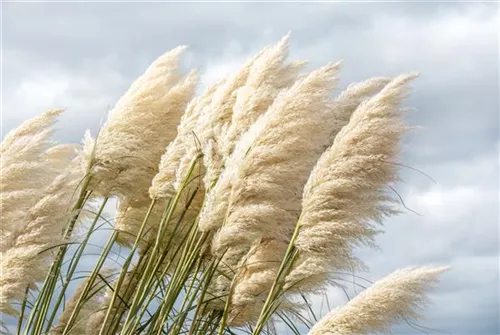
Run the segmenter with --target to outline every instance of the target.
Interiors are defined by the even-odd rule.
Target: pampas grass
[[[421,317],[417,310],[424,306],[427,301],[425,293],[434,287],[440,274],[448,269],[445,267],[424,267],[420,268],[407,268],[398,270],[377,282],[345,305],[332,311],[322,319],[310,330],[309,335],[366,335],[376,332],[388,332],[392,324],[397,321],[410,321]]]
[[[66,242],[63,237],[65,226],[70,217],[78,186],[84,176],[84,171],[80,170],[81,164],[78,157],[70,165],[65,173],[55,178],[51,185],[45,190],[44,194],[26,214],[25,220],[26,224],[13,240],[10,246],[2,255],[0,262],[2,273],[0,280],[0,312],[12,314],[11,302],[22,300],[24,291],[28,286],[32,286],[37,281],[43,279],[48,269],[48,262],[52,254],[48,249]]]
[[[376,246],[375,236],[382,231],[378,223],[399,210],[388,187],[398,179],[400,141],[408,128],[404,123],[402,103],[414,74],[394,78],[378,77],[355,83],[337,93],[339,62],[304,73],[305,61],[288,61],[290,34],[272,46],[266,46],[227,77],[207,87],[195,98],[196,72],[181,75],[178,62],[185,47],[179,47],[160,56],[132,85],[112,109],[101,130],[93,137],[87,131],[82,144],[58,144],[51,138],[59,110],[50,111],[24,123],[5,137],[0,147],[2,168],[1,191],[2,224],[1,233],[0,313],[17,317],[16,335],[45,334],[127,335],[144,334],[267,334],[284,327],[299,335],[297,322],[309,324],[305,311],[307,304],[298,303],[297,298],[308,300],[324,289],[338,284],[339,273],[355,273],[366,268],[353,254],[360,245]],[[378,282],[344,306],[329,313],[312,328],[309,334],[364,334],[388,330],[393,322],[416,318],[416,311],[444,268],[405,268]],[[110,215],[108,205],[114,197],[118,203]],[[74,291],[72,282],[84,279]]]
[[[253,244],[245,259],[239,262],[240,274],[234,289],[231,318],[232,324],[239,324],[243,321],[253,320],[257,317],[277,274],[282,259],[290,239],[277,239],[270,237],[266,237]],[[349,121],[352,114],[361,103],[382,88],[389,80],[385,78],[374,78],[369,80],[351,85],[330,103],[328,114],[321,120],[328,126],[329,136],[325,133],[323,139],[316,143],[316,147],[308,152],[315,162],[326,144],[331,144],[337,134]],[[299,203],[301,199],[297,197],[295,202]],[[309,166],[308,175],[313,166]]]
[[[137,198],[137,193],[142,193],[145,198],[152,179],[156,173],[161,156],[169,142],[173,140],[177,133],[177,125],[186,106],[194,92],[196,81],[195,71],[182,78],[177,69],[178,59],[184,48],[180,47],[165,54],[159,58],[148,68],[144,74],[135,81],[109,114],[108,120],[102,129],[96,142],[92,172],[92,188],[104,196],[117,195],[122,197]]]
[[[63,110],[51,110],[27,121],[6,135],[0,146],[2,172],[0,178],[0,199],[2,224],[0,228],[0,251],[2,252],[10,248],[17,235],[23,230],[26,224],[25,217],[27,211],[43,197],[45,187],[53,181],[58,172],[53,167],[64,166],[69,155],[60,155],[55,153],[56,149],[52,145],[51,136],[53,132],[52,127]]]
[[[333,144],[321,157],[314,168],[304,189],[300,222],[300,231],[295,243],[299,256],[287,278],[287,286],[299,287],[303,290],[313,290],[328,278],[328,274],[337,271],[352,271],[364,265],[353,256],[353,247],[361,245],[373,245],[377,231],[373,224],[379,222],[388,215],[396,213],[391,205],[394,200],[385,188],[388,184],[397,181],[397,167],[395,159],[399,151],[399,141],[405,130],[400,105],[408,90],[407,83],[416,76],[412,74],[398,77],[385,86],[383,90],[357,108],[349,122],[337,135]]]
[[[318,142],[322,143],[328,132],[321,130],[324,126],[323,117],[327,112],[328,97],[335,85],[338,63],[320,69],[294,84],[291,88],[281,93],[266,113],[252,126],[239,143],[245,150],[237,149],[241,156],[235,155],[234,159],[239,161],[239,167],[233,172],[234,176],[229,205],[224,225],[214,238],[214,250],[222,250],[233,245],[240,247],[249,246],[256,240],[264,236],[283,238],[292,231],[300,206],[300,199],[295,196],[307,178],[309,165],[314,164],[312,157]]]

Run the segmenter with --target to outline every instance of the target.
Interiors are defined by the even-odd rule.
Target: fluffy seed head
[[[14,311],[11,305],[14,301],[21,300],[26,287],[43,278],[46,272],[51,253],[48,249],[64,242],[62,234],[71,216],[71,209],[78,194],[78,188],[86,172],[81,169],[82,164],[78,159],[84,159],[80,156],[74,159],[63,175],[58,176],[44,192],[44,196],[28,211],[25,217],[26,224],[13,240],[9,249],[2,253],[0,261],[2,272],[0,276],[0,313],[10,313]]]
[[[232,324],[239,324],[254,320],[258,317],[273,283],[289,241],[272,239],[263,239],[255,242],[244,260],[240,261],[237,268],[241,269],[237,276],[232,302]],[[381,89],[390,80],[383,78],[374,78],[360,83],[352,84],[333,101],[329,107],[331,113],[323,121],[331,132],[327,142],[330,146],[339,130],[347,124],[352,114],[359,104]],[[318,143],[319,148],[324,147],[326,143]]]
[[[0,176],[0,207],[1,211],[0,240],[0,253],[10,248],[17,235],[22,231],[26,225],[25,215],[32,206],[43,197],[46,187],[65,169],[69,162],[75,155],[75,148],[71,145],[67,145],[51,147],[53,144],[50,138],[53,132],[53,126],[62,110],[51,110],[25,122],[20,126],[12,131],[5,137],[0,146],[0,162],[2,172]]]
[[[289,287],[306,290],[312,290],[325,283],[330,272],[337,270],[353,270],[362,264],[352,255],[352,247],[362,244],[373,245],[373,237],[377,232],[373,224],[386,216],[397,212],[391,207],[392,197],[385,192],[385,187],[397,179],[397,170],[394,161],[399,151],[399,142],[406,128],[402,122],[402,114],[399,105],[409,89],[406,84],[416,75],[402,75],[390,82],[382,91],[360,105],[353,114],[349,122],[337,135],[333,144],[321,157],[314,168],[304,189],[300,222],[301,229],[295,244],[299,252],[299,259],[287,279]]]
[[[245,255],[253,244],[268,241],[274,243],[288,239],[300,211],[300,192],[315,161],[330,132],[327,125],[323,122],[328,112],[329,95],[335,84],[338,64],[333,64],[313,72],[308,76],[300,80],[287,90],[281,92],[266,113],[262,115],[240,139],[230,160],[235,164],[228,164],[221,180],[229,176],[231,188],[229,207],[225,204],[216,209],[220,218],[214,220],[225,223],[212,239],[212,252],[217,255],[238,253]],[[238,316],[231,316],[234,323],[245,322],[245,318],[253,319],[260,303],[274,270],[272,266],[263,272],[261,268],[243,268],[243,273],[238,274],[236,289],[232,304]],[[269,251],[265,248],[256,247],[252,262]],[[237,273],[238,263],[224,262],[227,266]],[[260,289],[261,294],[252,295]],[[256,289],[256,283],[263,285]],[[254,305],[249,304],[249,298]],[[226,210],[228,214],[224,220]]]
[[[223,155],[225,159],[225,167],[213,188],[209,191],[205,206],[201,214],[199,226],[202,231],[215,230],[221,226],[224,213],[227,207],[228,198],[232,187],[230,170],[234,170],[239,161],[235,161],[241,158],[241,154],[231,155],[242,134],[246,132],[256,120],[260,116],[267,110],[281,90],[291,85],[297,79],[297,73],[303,66],[304,62],[296,62],[284,65],[283,63],[288,54],[288,37],[286,36],[275,47],[266,49],[255,61],[252,65],[246,84],[235,93],[237,97],[233,110],[232,121],[223,141]]]
[[[289,53],[289,35],[287,35],[276,45],[265,50],[255,61],[250,68],[248,78],[245,84],[235,92],[236,96],[236,100],[233,109],[231,125],[222,140],[223,156],[227,159],[234,149],[234,147],[242,134],[253,124],[258,117],[264,113],[274,100],[280,90],[289,86],[297,79],[298,72],[303,68],[305,62],[298,61],[287,64],[283,64]]]
[[[181,119],[177,132],[177,136],[168,146],[160,161],[158,172],[154,178],[149,191],[151,199],[158,198],[165,198],[172,195],[177,187],[176,182],[182,181],[182,177],[177,178],[177,170],[181,176],[184,169],[179,166],[188,166],[189,162],[193,159],[196,153],[189,155],[191,148],[197,148],[194,131],[201,113],[211,102],[213,93],[217,88],[219,84],[215,84],[208,87],[201,96],[194,98],[188,105]]]
[[[392,323],[419,318],[418,308],[422,307],[427,302],[426,293],[436,285],[439,275],[449,268],[443,267],[423,267],[421,268],[407,268],[399,270],[379,281],[342,307],[335,309],[324,317],[310,330],[309,335],[367,335],[377,332],[389,332]]]
[[[234,107],[237,100],[237,92],[250,81],[254,83],[263,82],[264,78],[263,73],[271,68],[276,68],[287,57],[289,38],[287,34],[274,48],[266,47],[245,63],[241,69],[229,76],[219,88],[215,91],[210,105],[201,116],[198,125],[196,133],[199,135],[200,143],[204,155],[203,159],[206,170],[204,179],[206,188],[211,189],[221,173],[229,149],[228,145],[230,139],[224,139],[230,128],[232,120]],[[258,68],[265,71],[259,73]]]
[[[247,246],[264,235],[284,238],[289,234],[300,211],[300,192],[314,163],[318,144],[324,142],[329,133],[322,121],[327,113],[328,97],[336,82],[338,63],[320,69],[294,84],[291,88],[280,93],[270,108],[250,129],[242,138],[235,150],[234,160],[239,163],[232,172],[233,178],[231,196],[226,223],[214,238],[214,249],[221,251],[232,245]]]
[[[152,64],[141,77],[136,80],[110,113],[107,122],[97,138],[92,173],[92,188],[103,195],[117,195],[130,198],[137,197],[147,197],[147,191],[154,176],[157,172],[161,156],[170,142],[175,138],[180,118],[195,90],[196,74],[192,72],[182,79],[177,70],[177,61],[184,47],[180,47],[163,55]]]

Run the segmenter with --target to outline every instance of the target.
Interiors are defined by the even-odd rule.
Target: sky
[[[373,281],[401,267],[416,265],[449,265],[453,268],[445,274],[438,289],[430,295],[434,303],[424,311],[425,318],[417,324],[430,329],[419,332],[405,324],[394,327],[395,334],[499,334],[499,143],[499,9],[497,3],[447,2],[231,3],[12,3],[3,3],[2,40],[2,134],[48,108],[65,107],[66,111],[58,125],[57,139],[64,142],[79,142],[86,129],[97,130],[106,117],[107,112],[135,79],[156,58],[166,51],[182,44],[190,46],[182,59],[184,69],[199,68],[201,73],[200,88],[234,70],[264,46],[275,43],[287,32],[291,32],[290,59],[309,60],[308,70],[342,59],[340,87],[374,76],[390,76],[413,71],[421,73],[406,104],[411,110],[406,117],[409,124],[418,127],[405,138],[402,160],[409,168],[402,168],[402,182],[395,187],[410,210],[384,223],[385,233],[377,239],[381,251],[363,249],[356,251],[371,269],[363,277]],[[328,292],[331,305],[345,303],[346,297],[338,288]]]

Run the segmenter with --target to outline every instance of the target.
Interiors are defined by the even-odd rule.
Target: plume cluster
[[[233,108],[231,122],[222,140],[222,155],[224,159],[224,168],[214,187],[209,190],[205,206],[200,218],[199,226],[202,231],[213,231],[221,227],[226,211],[232,186],[232,176],[239,166],[239,161],[248,149],[247,145],[238,147],[239,152],[233,154],[234,149],[240,138],[270,106],[280,91],[289,86],[296,80],[298,72],[305,62],[293,62],[289,64],[284,63],[288,54],[289,42],[289,37],[285,36],[276,46],[265,49],[255,56],[254,61],[249,71],[249,75],[246,84],[236,91],[236,100]]]
[[[309,335],[367,335],[376,332],[388,332],[392,324],[399,321],[408,321],[419,317],[418,308],[422,307],[427,301],[425,294],[434,287],[440,274],[448,269],[444,267],[424,267],[420,268],[410,268],[400,269],[379,281],[343,306],[332,311],[324,317],[310,330]]]
[[[352,271],[362,265],[352,254],[353,247],[363,244],[372,246],[374,234],[378,233],[372,222],[380,222],[384,216],[396,213],[391,204],[393,199],[386,189],[387,185],[397,180],[397,165],[395,160],[399,150],[399,141],[405,130],[402,120],[401,102],[408,90],[407,84],[416,75],[404,75],[394,79],[377,94],[360,105],[353,114],[348,124],[338,133],[332,146],[324,152],[311,173],[304,190],[300,223],[300,231],[295,244],[299,252],[299,257],[287,279],[287,286],[304,290],[313,289],[326,280],[331,272],[342,270]]]
[[[91,188],[105,196],[118,195],[121,199],[121,212],[146,213],[149,204],[148,191],[153,179],[157,173],[159,164],[167,146],[176,136],[180,119],[195,90],[196,80],[196,73],[192,72],[183,78],[178,71],[178,60],[185,47],[179,47],[166,53],[159,58],[136,80],[110,113],[107,121],[94,144]],[[125,231],[127,235],[122,235],[122,241],[138,234],[142,220],[121,216],[115,227],[117,231]]]
[[[214,250],[222,250],[234,244],[240,246],[249,245],[255,240],[265,235],[269,235],[281,238],[291,232],[300,209],[300,197],[297,205],[297,195],[306,179],[309,167],[313,163],[311,151],[317,151],[318,143],[324,142],[327,132],[322,122],[327,112],[328,96],[335,86],[338,64],[333,64],[315,71],[280,94],[264,115],[255,122],[237,145],[247,150],[235,149],[243,156],[235,155],[234,159],[239,161],[238,169],[234,170],[230,200],[225,223],[214,239]]]
[[[0,176],[0,203],[2,224],[0,228],[0,251],[2,252],[11,247],[13,241],[19,233],[23,231],[26,224],[25,217],[26,213],[43,195],[44,189],[58,174],[52,167],[64,165],[65,156],[62,160],[55,154],[51,137],[53,131],[52,127],[63,110],[51,110],[25,122],[20,126],[7,134],[0,146],[0,156],[2,172]],[[52,154],[48,151],[52,149]]]
[[[194,132],[201,113],[211,102],[213,93],[219,85],[215,84],[207,88],[202,95],[196,97],[190,101],[180,121],[175,139],[169,143],[164,154],[162,155],[157,174],[154,177],[150,189],[150,198],[166,198],[173,195],[178,187],[175,183],[176,180],[182,180],[182,175],[179,179],[177,176],[179,168],[183,159],[189,161],[195,156],[189,157],[188,152],[192,147],[196,147],[196,138]]]
[[[44,191],[43,195],[27,212],[25,218],[25,225],[21,231],[17,233],[7,250],[2,253],[0,263],[2,271],[0,278],[0,312],[11,313],[10,303],[15,300],[22,300],[25,288],[44,278],[48,268],[48,262],[51,258],[52,253],[49,249],[59,244],[66,242],[63,238],[63,233],[72,215],[72,207],[78,195],[78,188],[86,172],[81,169],[83,156],[79,156],[71,161],[64,173],[56,177]]]
[[[41,309],[33,308],[25,334],[45,328],[53,334],[75,333],[91,335],[149,333],[194,334],[215,332],[206,330],[220,322],[220,334],[231,327],[251,326],[252,335],[259,335],[276,313],[289,318],[302,310],[295,297],[317,293],[335,283],[338,272],[356,272],[365,266],[354,254],[356,246],[376,246],[374,238],[384,217],[398,213],[390,185],[398,181],[400,141],[406,130],[401,106],[415,73],[394,78],[377,77],[352,84],[336,95],[340,63],[333,63],[302,74],[304,61],[288,61],[290,35],[286,35],[275,45],[265,47],[227,77],[211,85],[194,98],[197,75],[193,70],[183,77],[179,69],[179,59],[185,47],[176,48],[156,59],[117,102],[95,139],[87,131],[82,145],[52,143],[53,126],[61,110],[52,110],[26,122],[6,136],[0,146],[2,173],[0,180],[1,227],[0,232],[0,313],[15,315],[19,310],[12,304],[22,301],[27,288],[35,288],[43,278]],[[389,330],[391,323],[419,317],[416,309],[426,302],[425,295],[445,269],[428,267],[402,269],[373,285],[344,306],[329,313],[311,329],[309,335],[358,335]],[[119,199],[114,229],[90,276],[65,300],[65,292],[82,254],[109,197]],[[92,226],[69,262],[66,277],[58,270],[45,276],[57,249],[65,256],[64,244],[75,239],[68,234],[88,199],[104,200]],[[124,277],[113,284],[94,280],[108,261],[116,242],[130,252],[121,270]],[[65,282],[56,307],[51,308],[57,275]],[[131,247],[141,231],[138,249]],[[138,260],[137,265],[129,272],[129,264]],[[63,311],[59,314],[59,303],[65,301]],[[60,323],[52,326],[57,315]],[[181,323],[193,322],[189,328]]]
[[[239,262],[238,268],[242,269],[234,289],[233,304],[234,304],[232,321],[237,324],[241,321],[253,320],[257,317],[277,274],[281,261],[285,254],[289,241],[288,239],[276,239],[267,237],[254,243],[246,258]],[[352,84],[328,105],[329,114],[322,120],[326,126],[323,140],[317,143],[317,147],[308,152],[311,157],[311,161],[315,162],[326,144],[331,144],[337,134],[349,121],[352,114],[361,102],[369,98],[383,87],[389,80],[385,78],[373,78],[360,83]],[[298,207],[302,198],[298,195],[295,200]],[[312,165],[308,165],[307,175],[312,169]],[[304,185],[306,180],[302,179],[301,189]]]
[[[135,81],[109,114],[108,120],[96,140],[92,171],[92,189],[106,196],[115,195],[132,199],[147,199],[149,186],[158,169],[158,165],[167,145],[175,138],[179,121],[184,110],[194,93],[197,75],[193,72],[182,78],[177,69],[179,57],[185,47],[178,47],[160,57]]]
[[[329,95],[335,87],[338,64],[332,64],[315,71],[300,79],[289,88],[280,93],[266,112],[254,123],[237,144],[224,173],[219,181],[225,183],[227,177],[231,187],[228,202],[219,204],[216,221],[225,222],[214,237],[212,249],[215,255],[223,255],[223,273],[219,278],[224,284],[218,283],[217,287],[228,287],[234,272],[253,244],[258,244],[268,239],[277,239],[285,242],[292,231],[300,210],[300,191],[314,162],[314,158],[328,137],[330,131],[324,121],[328,116],[328,108]],[[241,303],[234,299],[234,310]],[[246,286],[246,281],[235,288]],[[235,293],[235,299],[244,295]],[[248,296],[255,295],[255,292],[247,292]],[[265,295],[265,289],[259,288]]]

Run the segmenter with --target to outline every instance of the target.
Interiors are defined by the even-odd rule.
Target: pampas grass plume
[[[53,132],[52,128],[62,111],[61,109],[48,111],[23,123],[6,135],[0,146],[0,162],[1,166],[0,185],[0,199],[1,219],[2,223],[0,229],[0,252],[5,250],[10,246],[18,231],[22,231],[26,223],[24,219],[27,211],[43,196],[44,189],[56,177],[56,172],[53,168],[51,161],[57,164],[58,159],[52,160],[48,152],[53,143],[50,138]]]
[[[392,322],[406,321],[419,318],[418,308],[422,307],[427,302],[426,293],[435,286],[439,276],[449,268],[443,267],[421,267],[400,269],[379,281],[342,307],[336,309],[326,315],[310,330],[309,335],[367,335],[376,332],[389,332]]]
[[[241,158],[241,154],[232,155],[234,148],[242,136],[256,120],[260,116],[267,110],[281,90],[289,86],[296,80],[298,71],[302,68],[305,62],[294,62],[290,64],[283,64],[288,54],[289,42],[288,34],[274,47],[266,48],[251,66],[246,84],[236,91],[236,100],[233,110],[231,125],[223,138],[223,155],[225,159],[224,168],[216,184],[209,192],[207,196],[206,204],[201,214],[199,226],[202,231],[217,230],[222,224],[224,212],[227,207],[232,185],[231,172],[239,164],[236,160]]]
[[[168,144],[175,138],[180,118],[187,104],[194,93],[196,81],[196,73],[192,72],[182,79],[177,70],[178,58],[185,47],[179,47],[165,54],[159,58],[136,80],[110,113],[107,121],[97,138],[92,176],[92,188],[104,196],[115,195],[131,198],[137,197],[142,198],[148,198],[148,189],[154,176],[157,172],[160,159]]]
[[[194,132],[201,113],[210,104],[213,95],[219,84],[215,84],[210,86],[204,91],[202,95],[197,97],[190,101],[180,121],[175,139],[169,144],[161,158],[158,170],[158,172],[153,179],[152,184],[149,190],[151,199],[166,198],[171,196],[179,186],[176,182],[184,176],[177,177],[178,171],[183,161],[189,162],[193,159],[195,155],[190,155],[190,149],[196,146],[196,140]]]
[[[243,269],[239,275],[234,291],[233,304],[231,312],[231,324],[239,324],[256,318],[274,281],[289,241],[285,239],[271,239],[267,238],[254,244],[245,259],[239,264]],[[369,98],[388,83],[390,79],[382,78],[374,78],[361,82],[352,84],[331,103],[329,115],[322,120],[327,125],[331,135],[323,142],[317,142],[317,148],[323,148],[328,142],[330,146],[340,129],[348,123],[352,114],[361,102]],[[310,152],[317,154],[312,160],[317,159],[323,149]],[[301,201],[297,197],[297,202]]]
[[[417,75],[412,74],[399,76],[388,84],[382,91],[360,105],[353,114],[348,124],[338,133],[332,146],[321,156],[312,172],[304,189],[300,222],[301,227],[295,245],[299,252],[299,257],[287,280],[287,286],[303,290],[313,290],[324,283],[331,271],[344,270],[351,271],[363,265],[352,254],[352,247],[362,244],[373,245],[373,236],[378,232],[372,224],[395,212],[391,205],[393,198],[385,192],[386,185],[397,180],[397,166],[393,163],[399,151],[399,142],[406,129],[402,122],[402,113],[399,107],[408,90],[407,83]]]
[[[327,111],[328,97],[335,86],[339,63],[326,66],[313,72],[279,95],[269,109],[249,130],[242,138],[235,151],[234,159],[239,163],[232,172],[234,178],[226,223],[214,239],[214,248],[222,250],[231,245],[248,246],[254,241],[267,234],[282,238],[289,234],[300,210],[300,198],[296,196],[302,188],[313,165],[319,143],[323,143],[329,132],[322,121]]]
[[[2,253],[0,264],[2,271],[0,278],[0,312],[12,313],[11,303],[16,300],[21,300],[26,287],[42,279],[48,268],[48,262],[51,254],[47,249],[64,242],[62,234],[71,216],[71,209],[78,194],[78,188],[86,172],[81,169],[82,164],[79,160],[84,158],[80,155],[70,163],[64,174],[56,177],[50,186],[44,191],[44,195],[27,213],[25,218],[26,224],[13,241],[9,249]]]

